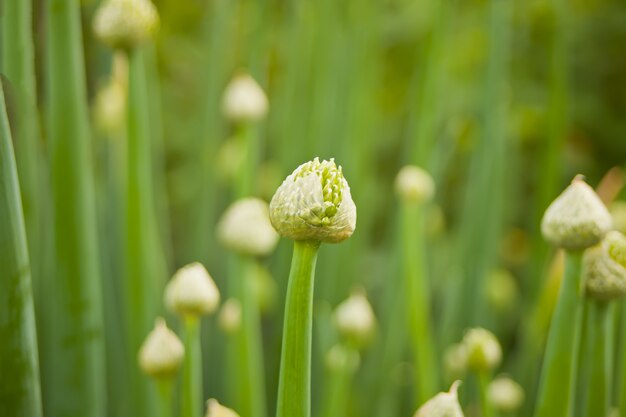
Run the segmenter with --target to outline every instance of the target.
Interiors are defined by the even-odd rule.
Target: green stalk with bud
[[[466,356],[467,365],[468,369],[474,373],[478,380],[481,408],[483,417],[493,417],[494,413],[492,406],[488,398],[488,389],[491,382],[492,373],[502,361],[502,349],[498,340],[494,334],[487,330],[482,328],[472,328],[466,332],[462,342],[463,349]]]
[[[146,338],[140,349],[138,357],[140,367],[144,373],[153,378],[157,386],[159,403],[158,409],[159,417],[172,417],[173,413],[172,402],[173,386],[176,374],[180,366],[184,356],[184,349],[183,345],[174,332],[168,329],[164,319],[158,318],[155,323],[155,327]]]
[[[0,382],[0,415],[16,417],[42,417],[42,409],[35,318],[27,241],[16,164],[8,118],[6,111],[2,82],[0,80],[0,264],[3,270],[0,276],[0,333],[2,337],[0,344],[0,366],[3,376]]]
[[[609,414],[610,399],[612,354],[611,344],[613,327],[611,311],[609,307],[612,300],[623,297],[626,292],[626,238],[616,230],[608,233],[600,244],[586,250],[583,257],[583,275],[589,320],[588,328],[591,345],[589,352],[590,371],[586,416],[604,416]]]
[[[395,183],[396,192],[401,199],[401,223],[402,253],[404,273],[404,288],[406,296],[406,313],[408,318],[411,347],[414,355],[416,378],[416,396],[417,404],[421,404],[437,392],[439,384],[439,377],[436,364],[435,346],[431,328],[430,295],[426,261],[424,205],[433,197],[435,190],[434,182],[428,173],[415,166],[406,166],[398,173]]]
[[[218,240],[226,247],[238,254],[237,262],[231,263],[231,272],[238,272],[231,277],[234,293],[240,302],[241,310],[241,330],[237,335],[237,365],[239,377],[237,383],[240,398],[238,408],[244,415],[252,417],[265,417],[266,413],[265,371],[263,361],[263,343],[261,329],[259,299],[255,286],[259,267],[257,257],[270,255],[280,238],[270,223],[268,203],[256,198],[243,198],[232,204],[225,212],[217,226]]]
[[[539,389],[534,417],[570,416],[572,397],[576,384],[576,368],[582,322],[582,297],[581,274],[582,251],[586,248],[598,244],[611,226],[611,218],[608,211],[591,187],[585,183],[581,176],[577,176],[570,185],[547,209],[542,221],[542,233],[549,242],[558,247],[565,249],[565,268],[557,303],[553,314],[544,357]]]
[[[341,167],[337,167],[333,159],[321,162],[316,158],[299,167],[285,179],[274,195],[270,204],[270,221],[280,235],[294,240],[294,249],[287,291],[276,417],[309,417],[311,401],[311,351],[314,275],[318,249],[322,243],[338,243],[352,236],[356,226],[356,207],[352,199],[349,186],[343,175]]]
[[[185,353],[180,417],[199,417],[202,403],[202,357],[200,333],[200,317],[215,312],[219,305],[220,294],[212,278],[202,264],[196,262],[183,267],[177,271],[168,284],[165,290],[165,303],[168,308],[182,318],[185,330],[184,343]]]

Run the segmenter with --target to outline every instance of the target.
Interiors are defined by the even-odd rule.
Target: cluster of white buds
[[[263,256],[267,255],[273,251],[277,243],[279,238],[270,221],[269,214],[269,205],[264,201],[257,198],[245,198],[235,202],[229,206],[221,218],[217,226],[217,235],[220,242],[227,248],[244,255],[257,256]]]
[[[167,327],[164,319],[157,318],[154,329],[150,332],[140,349],[138,358],[141,369],[147,374],[155,378],[170,378],[174,377],[179,368],[184,356],[184,349],[183,345],[175,333]]]
[[[338,305],[334,313],[334,322],[341,336],[351,345],[355,347],[362,347],[368,344],[374,333],[376,325],[376,319],[372,308],[366,297],[364,290],[357,290],[352,293],[349,298]]]
[[[96,36],[103,42],[112,48],[116,49],[129,50],[137,47],[144,43],[153,37],[157,30],[159,25],[159,17],[155,6],[148,0],[105,0],[96,12],[93,21],[93,29]]]
[[[463,411],[459,403],[457,391],[461,381],[455,381],[452,385],[449,392],[441,392],[429,400],[420,407],[415,414],[414,417],[464,417]]]
[[[276,192],[270,203],[270,219],[274,227],[280,235],[295,240],[307,240],[331,243],[338,243],[350,237],[354,232],[356,225],[356,207],[352,199],[349,186],[343,175],[342,169],[335,164],[334,160],[320,162],[317,157],[313,160],[301,165],[285,179]]]
[[[172,311],[182,316],[190,316],[195,317],[212,313],[217,309],[220,299],[220,293],[212,278],[202,264],[195,262],[180,268],[174,275],[166,287],[165,292],[165,304]]]
[[[609,211],[591,187],[584,181],[582,176],[576,176],[570,185],[547,209],[542,220],[541,228],[544,236],[549,242],[558,247],[574,251],[580,251],[597,244],[612,227],[612,220]]]
[[[403,201],[411,203],[422,204],[428,202],[433,198],[435,191],[435,184],[431,176],[424,170],[416,166],[409,165],[402,168],[397,175],[395,181],[395,189],[397,194]]]
[[[222,101],[222,109],[226,117],[234,122],[238,123],[255,122],[263,119],[266,115],[268,111],[269,105],[266,94],[256,81],[248,73],[240,72],[230,81],[225,90]]]
[[[220,404],[217,400],[213,399],[209,399],[207,402],[207,410],[206,417],[240,417],[235,411]]]

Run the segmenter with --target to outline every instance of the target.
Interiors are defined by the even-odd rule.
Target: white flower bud
[[[495,409],[504,413],[517,411],[523,402],[525,394],[523,388],[518,383],[507,377],[499,377],[491,382],[488,388],[488,399]]]
[[[415,417],[464,417],[463,411],[459,403],[457,391],[461,381],[455,381],[452,385],[449,392],[443,392],[438,394],[429,400],[418,409],[414,416]]]
[[[467,354],[469,369],[477,373],[490,371],[497,367],[500,363],[502,358],[502,352],[500,344],[494,334],[487,330],[482,328],[472,328],[467,331],[464,336],[463,341]]]
[[[220,310],[218,318],[218,323],[220,327],[225,333],[230,334],[234,334],[238,332],[240,328],[241,324],[241,319],[242,315],[240,302],[237,299],[231,298],[224,302]]]
[[[235,411],[222,405],[215,399],[211,399],[207,401],[207,410],[206,417],[241,417]]]
[[[349,186],[343,175],[341,167],[336,166],[334,160],[320,162],[317,157],[313,160],[301,165],[290,175],[283,182],[276,192],[270,203],[270,217],[272,224],[280,235],[295,240],[308,240],[331,243],[338,243],[350,237],[356,228],[356,207],[352,199]]]
[[[165,292],[165,304],[172,311],[183,316],[196,316],[213,313],[217,308],[219,303],[220,297],[219,291],[209,274],[202,264],[195,262],[180,268],[174,275],[166,287]]]
[[[403,201],[421,204],[429,201],[433,198],[435,191],[435,184],[431,176],[424,170],[416,166],[409,165],[402,168],[397,175],[395,181],[395,189],[397,194]]]
[[[607,209],[591,187],[585,183],[581,176],[577,176],[562,194],[549,206],[544,215],[541,226],[542,232],[545,238],[554,245],[569,250],[582,250],[598,243],[607,231],[611,229],[612,219]]]
[[[267,97],[264,91],[250,75],[244,73],[240,73],[233,78],[228,85],[224,93],[222,104],[222,109],[226,117],[235,122],[252,122],[261,120],[267,115],[269,105]]]
[[[257,198],[244,198],[233,203],[224,213],[217,226],[217,233],[219,241],[226,247],[241,254],[256,256],[262,256],[267,255],[272,252],[278,242],[279,236],[273,228],[269,218],[269,207],[267,203]]]
[[[148,0],[105,0],[96,12],[93,21],[93,29],[96,36],[106,44],[115,49],[132,49],[146,42],[153,36],[157,29],[159,24],[159,17],[155,6]]]
[[[621,297],[626,294],[626,237],[617,231],[613,231],[608,233],[601,244],[587,249],[584,253],[583,258],[583,280],[585,284],[586,294],[590,297],[602,301],[609,301],[613,299]]]
[[[328,369],[332,371],[344,371],[353,372],[357,370],[360,364],[360,356],[358,351],[346,347],[340,344],[335,344],[327,353],[325,359],[325,363]]]
[[[184,349],[183,345],[175,333],[166,326],[164,319],[158,318],[155,323],[155,327],[149,334],[140,349],[138,358],[141,369],[147,374],[156,378],[170,378],[174,376],[179,368],[184,356]]]
[[[349,341],[359,347],[367,344],[370,340],[374,332],[376,322],[374,313],[363,291],[356,291],[348,299],[339,304],[334,313],[334,321],[337,328],[341,335]]]

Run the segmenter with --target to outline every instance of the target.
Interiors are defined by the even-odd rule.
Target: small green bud
[[[140,349],[138,358],[141,369],[147,374],[155,378],[173,378],[178,370],[183,359],[184,355],[184,348],[182,343],[174,332],[167,328],[164,318],[158,318],[155,323],[155,327],[149,334]]]
[[[350,343],[357,347],[361,347],[367,345],[374,333],[376,322],[374,313],[365,295],[364,291],[360,290],[353,293],[349,298],[338,305],[334,313],[334,322],[340,334]]]
[[[424,170],[416,166],[409,165],[402,168],[397,175],[395,181],[395,189],[397,194],[403,201],[421,204],[429,201],[433,198],[435,191],[435,184],[431,176]]]
[[[269,105],[266,94],[256,81],[249,75],[245,73],[238,73],[231,81],[226,88],[223,98],[222,105],[222,109],[226,117],[235,122],[253,122],[261,120],[267,115]]]
[[[523,403],[525,395],[523,388],[515,381],[507,377],[499,377],[491,382],[488,388],[488,399],[495,409],[503,413],[512,413],[519,409]]]
[[[486,291],[487,299],[497,312],[510,312],[517,304],[519,293],[516,281],[512,274],[507,269],[496,269],[489,274],[487,282]]]
[[[179,269],[174,275],[166,287],[165,292],[165,304],[172,311],[182,316],[198,316],[213,313],[219,305],[220,295],[219,291],[212,278],[202,264],[194,262]]]
[[[228,334],[234,334],[238,332],[241,326],[241,318],[242,314],[241,309],[241,303],[237,299],[231,298],[224,302],[220,310],[218,318],[218,324],[223,331]]]
[[[285,179],[276,192],[270,203],[270,219],[274,227],[280,235],[295,240],[308,240],[331,243],[338,243],[350,237],[354,232],[356,225],[356,207],[352,199],[349,186],[343,175],[341,166],[337,167],[333,159],[321,162],[317,158],[301,165]]]
[[[139,46],[149,40],[156,33],[159,23],[159,17],[155,6],[148,0],[106,0],[101,5],[95,14],[93,22],[93,29],[97,38],[112,48],[128,50]]]
[[[206,417],[241,417],[235,411],[220,404],[217,400],[213,399],[209,399],[207,402],[207,410]]]
[[[244,198],[233,203],[224,213],[217,226],[217,233],[219,241],[226,247],[241,254],[255,256],[262,256],[267,255],[272,252],[278,241],[279,237],[272,225],[269,218],[269,207],[267,203],[257,198]]]
[[[468,364],[469,369],[476,373],[480,373],[490,371],[497,367],[500,363],[502,358],[502,349],[497,339],[494,334],[487,330],[482,328],[472,328],[467,331],[463,339],[463,344],[467,352]]]
[[[452,385],[449,392],[443,392],[438,394],[429,400],[418,409],[414,416],[415,417],[464,417],[463,411],[459,403],[457,390],[461,382],[456,380]]]
[[[353,372],[357,370],[360,364],[360,356],[358,351],[346,347],[341,344],[335,344],[327,353],[325,359],[325,363],[328,369],[332,371],[344,371]]]
[[[598,243],[611,228],[612,220],[608,210],[591,187],[583,181],[582,176],[576,176],[569,187],[549,206],[544,215],[541,226],[542,232],[545,238],[554,245],[569,250],[582,250]]]
[[[620,232],[609,232],[601,244],[590,248],[585,251],[583,257],[583,279],[585,284],[586,294],[590,297],[602,301],[609,301],[613,299],[621,297],[626,294],[626,269],[624,265],[626,262],[626,239]]]

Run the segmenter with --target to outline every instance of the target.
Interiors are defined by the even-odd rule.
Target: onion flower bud
[[[464,417],[464,415],[458,400],[458,395],[457,391],[461,381],[455,381],[452,385],[449,392],[443,392],[438,394],[429,400],[420,407],[415,414],[414,417]]]
[[[609,301],[613,299],[618,298],[626,294],[626,237],[618,232],[614,231],[608,233],[604,240],[601,244],[588,249],[584,252],[583,259],[583,278],[585,285],[586,294],[590,297],[602,301]]]
[[[503,413],[512,413],[519,409],[524,400],[525,394],[523,388],[515,381],[507,377],[499,377],[490,383],[487,394],[490,402],[495,409]]]
[[[175,333],[167,327],[164,319],[158,318],[155,323],[155,327],[149,334],[140,349],[138,358],[141,369],[147,374],[155,378],[170,378],[174,377],[179,368],[184,356],[184,348],[182,343]]]
[[[207,401],[207,410],[206,417],[239,417],[239,415],[233,410],[222,405],[215,399],[211,399]]]
[[[153,37],[157,30],[159,25],[159,17],[156,7],[148,0],[105,0],[96,12],[93,21],[93,29],[95,34],[102,42],[115,49],[129,50],[139,46]]]
[[[395,189],[397,194],[403,201],[420,204],[426,203],[433,198],[435,191],[435,184],[431,176],[424,170],[416,166],[409,165],[402,168],[397,175],[395,181]]]
[[[258,121],[263,119],[267,114],[269,105],[266,94],[256,81],[249,75],[244,73],[240,73],[233,78],[227,86],[222,99],[222,109],[226,117],[232,121],[241,123]]]
[[[307,240],[331,243],[338,243],[350,237],[354,232],[356,225],[356,207],[352,199],[349,186],[343,175],[341,166],[337,167],[333,159],[321,162],[317,158],[301,165],[283,181],[270,202],[270,221],[279,234],[293,240]]]
[[[502,357],[502,350],[500,344],[494,334],[487,330],[482,328],[472,328],[467,331],[463,339],[463,344],[466,350],[469,369],[477,373],[487,372],[492,370],[500,364]]]
[[[374,313],[363,291],[359,291],[354,293],[337,307],[334,313],[334,322],[340,334],[348,341],[357,347],[361,347],[367,344],[371,339],[375,329],[376,321]]]
[[[217,309],[220,298],[220,293],[212,278],[202,264],[196,262],[185,266],[178,270],[167,285],[165,291],[165,304],[172,311],[182,316],[198,316],[212,313]]]

